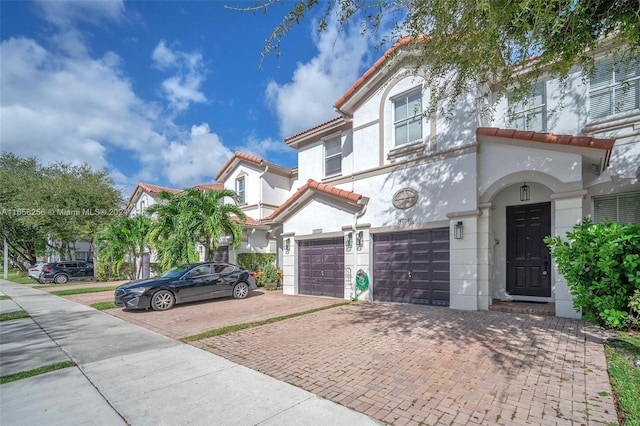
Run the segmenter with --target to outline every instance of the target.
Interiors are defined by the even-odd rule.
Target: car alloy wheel
[[[246,298],[249,292],[249,287],[247,283],[241,282],[235,285],[233,292],[233,297],[239,299]]]
[[[174,306],[175,302],[175,298],[173,294],[166,290],[160,290],[154,294],[151,301],[151,305],[152,309],[158,311],[162,311],[170,309]]]
[[[57,274],[54,278],[54,282],[57,284],[63,284],[67,282],[68,281],[68,277],[66,275],[62,274],[58,275]]]

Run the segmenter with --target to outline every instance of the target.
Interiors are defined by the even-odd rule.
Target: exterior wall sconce
[[[462,221],[458,221],[454,226],[454,239],[462,239],[463,237],[463,223]]]
[[[286,238],[285,241],[285,251],[288,255],[290,252],[290,238]]]
[[[363,231],[358,231],[356,238],[356,244],[357,250],[362,250],[363,246]]]
[[[529,201],[530,199],[530,186],[526,184],[526,181],[520,188],[520,201]]]
[[[346,234],[345,242],[345,246],[348,252],[349,251],[350,251],[352,247],[353,243],[353,232],[350,232]]]

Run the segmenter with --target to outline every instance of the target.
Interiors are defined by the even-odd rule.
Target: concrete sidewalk
[[[28,311],[30,318],[0,322],[0,375],[6,375],[71,359],[76,366],[0,385],[0,424],[41,425],[115,425],[120,424],[143,425],[163,425],[190,424],[201,425],[373,425],[379,423],[368,417],[303,390],[194,347],[147,330],[86,306],[29,287],[0,280],[0,292],[12,298],[0,302],[0,313],[18,310]]]

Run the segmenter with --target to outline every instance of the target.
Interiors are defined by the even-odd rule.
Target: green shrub
[[[237,255],[237,264],[241,267],[250,271],[257,271],[263,269],[266,265],[274,262],[276,258],[276,253],[241,253]]]
[[[129,262],[124,262],[117,273],[114,268],[112,263],[99,261],[95,264],[96,272],[96,281],[100,281],[107,282],[111,281],[128,280],[133,273],[133,265]]]
[[[622,328],[627,324],[630,311],[629,303],[635,291],[640,289],[640,225],[623,225],[616,223],[594,224],[586,218],[582,223],[575,225],[572,232],[568,232],[565,241],[558,237],[548,237],[544,240],[551,250],[551,254],[558,266],[558,271],[564,276],[574,297],[574,308],[582,309],[584,320],[599,323],[611,328]]]
[[[262,272],[261,280],[262,284],[266,290],[277,290],[279,282],[279,277],[277,273],[276,269],[272,263],[268,263],[264,268]]]

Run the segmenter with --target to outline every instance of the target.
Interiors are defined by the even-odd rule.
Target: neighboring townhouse
[[[340,116],[284,140],[299,152],[297,176],[255,157],[237,153],[216,177],[224,180],[226,187],[245,192],[246,205],[281,238],[284,293],[353,298],[358,270],[366,273],[370,285],[359,299],[449,306],[456,309],[487,310],[494,299],[553,302],[558,316],[577,317],[566,281],[556,272],[543,238],[547,235],[563,235],[584,217],[640,223],[640,66],[616,70],[596,56],[597,72],[586,82],[578,71],[569,76],[566,94],[562,97],[557,79],[542,80],[528,103],[510,104],[510,98],[496,105],[494,118],[483,117],[474,96],[463,97],[455,104],[452,117],[422,114],[429,101],[429,84],[404,56],[386,54],[333,105]],[[280,180],[264,178],[274,168]],[[273,198],[266,203],[267,186]],[[392,49],[403,48],[404,40]]]
[[[283,247],[280,235],[281,226],[265,223],[262,219],[270,215],[277,209],[289,198],[294,184],[297,179],[297,169],[290,169],[264,160],[258,157],[240,152],[236,152],[219,171],[215,177],[225,188],[237,192],[239,199],[239,206],[247,216],[246,223],[241,246],[229,254],[229,261],[236,262],[236,254],[241,253],[277,253],[278,264],[281,264]]]

